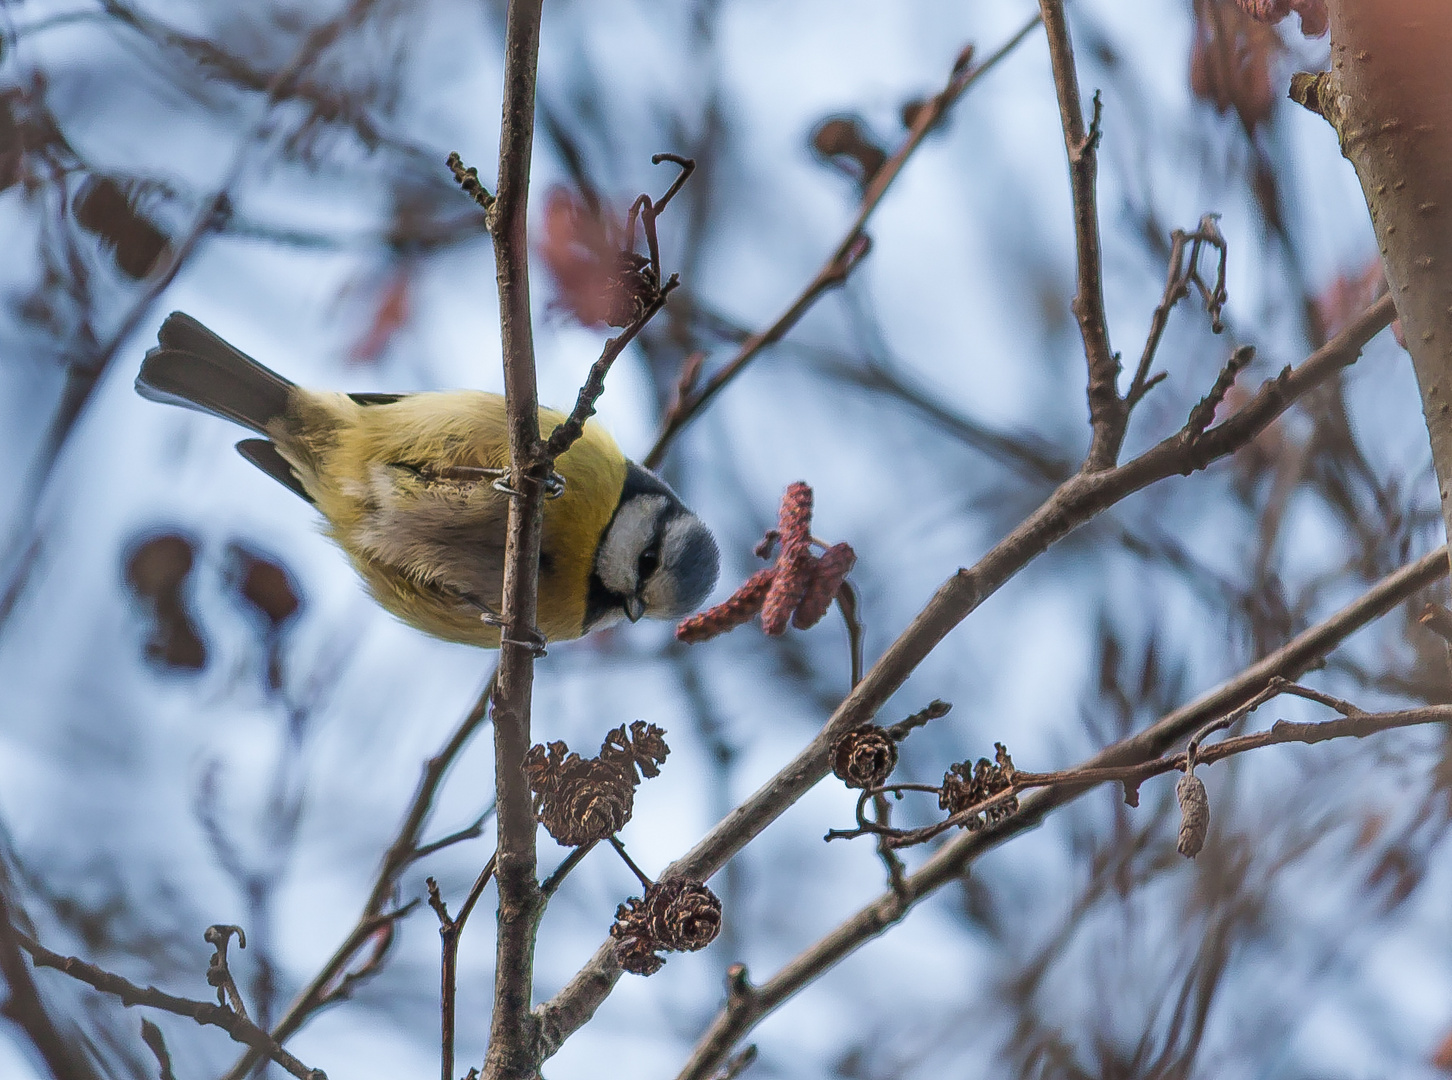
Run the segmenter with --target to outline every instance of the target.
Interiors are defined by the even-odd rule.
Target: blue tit
[[[509,464],[505,404],[500,395],[476,391],[397,394],[319,392],[299,387],[253,360],[179,311],[167,317],[137,376],[136,390],[147,399],[186,406],[234,421],[265,437],[238,442],[241,455],[322,512],[328,533],[346,553],[378,603],[404,621],[438,638],[493,648],[498,647],[508,496],[494,485]],[[582,436],[554,465],[564,489],[545,501],[539,570],[538,630],[550,641],[573,639],[626,618],[676,619],[699,607],[716,583],[720,554],[711,532],[658,477],[626,458],[604,428],[590,420]],[[561,413],[540,409],[542,437],[565,418]]]

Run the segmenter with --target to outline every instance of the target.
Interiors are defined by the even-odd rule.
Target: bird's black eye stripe
[[[660,540],[658,536],[646,548],[640,556],[637,571],[637,580],[643,583],[653,574],[659,565],[660,555]]]

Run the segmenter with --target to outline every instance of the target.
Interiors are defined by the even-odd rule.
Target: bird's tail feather
[[[136,392],[151,400],[186,406],[231,420],[265,435],[269,424],[287,414],[289,396],[295,385],[241,352],[185,313],[174,312],[166,319],[158,334],[159,346],[147,352],[136,381]]]

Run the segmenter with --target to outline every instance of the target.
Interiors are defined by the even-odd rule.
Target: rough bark
[[[1444,520],[1452,536],[1452,4],[1444,0],[1335,0],[1330,4],[1332,69],[1318,76],[1296,76],[1291,96],[1326,118],[1337,131],[1342,151],[1355,167],[1369,207],[1390,288],[1416,372],[1438,480]]]

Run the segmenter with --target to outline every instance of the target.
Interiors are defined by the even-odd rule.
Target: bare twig
[[[537,1075],[540,1059],[537,1019],[531,1013],[535,933],[544,904],[536,877],[536,820],[524,761],[531,744],[530,725],[534,665],[539,636],[536,626],[539,558],[545,480],[551,466],[541,446],[529,293],[527,203],[534,126],[535,94],[542,0],[515,0],[508,7],[505,35],[504,92],[497,193],[491,225],[499,296],[511,486],[505,549],[502,612],[504,621],[497,686],[493,700],[497,815],[496,879],[499,905],[493,1014],[483,1076],[488,1080],[529,1080]]]
[[[899,173],[926,136],[969,87],[1006,57],[1039,24],[1037,15],[979,65],[955,68],[944,90],[930,98],[917,112],[910,131],[903,143],[875,175],[864,191],[856,214],[843,239],[808,284],[770,326],[749,336],[730,360],[697,389],[679,391],[678,399],[664,419],[653,447],[641,461],[648,468],[658,468],[674,438],[764,349],[782,338],[822,296],[844,282],[870,248],[864,226]]]
[[[1191,284],[1196,286],[1204,299],[1215,332],[1222,330],[1221,313],[1226,300],[1226,245],[1216,223],[1217,215],[1207,214],[1202,217],[1198,230],[1192,233],[1177,229],[1172,232],[1166,284],[1160,303],[1154,310],[1142,357],[1124,399],[1126,412],[1132,410],[1150,389],[1166,376],[1165,371],[1151,376],[1150,371],[1171,311],[1180,300],[1189,296]],[[1214,287],[1207,285],[1200,274],[1199,263],[1202,250],[1207,244],[1215,249],[1219,255]]]
[[[0,1012],[24,1032],[55,1080],[97,1080],[97,1074],[83,1056],[73,1053],[72,1044],[58,1030],[46,1009],[21,950],[27,940],[14,923],[5,889],[0,888],[0,971],[8,990],[7,998]]]
[[[158,1080],[176,1080],[169,1052],[160,1028],[144,1017],[141,1022],[141,1033],[143,1041],[155,1056],[158,1066]]]
[[[241,927],[233,924],[216,924],[205,930],[204,940],[215,948],[209,962],[206,974],[207,983],[217,989],[218,1005],[227,1005],[241,1017],[247,1018],[247,1011],[228,965],[227,951],[232,936],[237,936],[239,948],[246,948],[246,935]]]
[[[955,627],[1024,566],[1057,541],[1127,495],[1169,476],[1193,473],[1248,442],[1303,394],[1354,361],[1367,341],[1389,323],[1394,313],[1390,300],[1376,302],[1297,369],[1287,369],[1263,385],[1240,410],[1215,427],[1197,434],[1185,428],[1125,464],[1097,472],[1081,471],[1061,485],[1048,500],[969,569],[961,569],[945,583],[839,707],[814,740],[796,758],[713,828],[694,848],[660,875],[704,880],[819,781],[828,772],[831,747],[843,733],[868,721],[931,651]],[[586,1020],[611,989],[620,973],[608,941],[562,990],[539,1010],[546,1054],[553,1052],[568,1034]]]
[[[179,241],[171,246],[116,329],[93,354],[71,365],[60,400],[19,499],[18,525],[12,547],[15,555],[0,551],[0,558],[8,562],[5,585],[0,594],[6,597],[19,591],[33,563],[21,556],[34,544],[34,516],[64,444],[121,346],[129,340],[155,300],[169,285],[230,203],[231,192],[245,169],[255,163],[255,144],[273,121],[272,107],[293,93],[306,71],[340,35],[366,17],[377,0],[351,0],[340,14],[309,31],[290,61],[267,82],[263,110],[235,151],[222,180]]]
[[[553,896],[568,875],[599,841],[592,840],[571,849],[569,854],[549,877],[541,884],[541,892],[546,900]]]
[[[414,908],[416,900],[390,911],[383,910],[394,895],[402,873],[418,858],[420,837],[446,773],[488,718],[488,705],[496,681],[492,674],[480,696],[438,752],[424,763],[420,779],[393,840],[385,854],[357,922],[322,968],[294,999],[271,1033],[280,1044],[285,1042],[325,1005],[346,996],[357,983],[380,968],[392,935],[383,937],[374,954],[359,970],[345,974],[345,969],[366,945]],[[251,1053],[242,1056],[225,1075],[223,1080],[242,1080],[259,1059]]]
[[[441,949],[441,1080],[453,1080],[454,1071],[458,945],[464,926],[494,871],[496,860],[492,855],[477,877],[456,918],[451,918],[434,877],[427,878],[428,903],[437,915],[440,925]]]
[[[488,819],[493,816],[494,808],[492,803],[474,822],[462,829],[431,842],[417,847],[412,854],[411,861],[418,861],[456,844],[481,836]]]
[[[886,802],[886,793],[910,790],[937,792],[935,787],[914,784],[892,785],[863,792],[863,797],[871,796],[879,810],[876,822],[863,819],[859,805],[857,829],[828,831],[827,840],[876,835],[879,852],[923,844],[956,827],[971,826],[987,811],[1000,806],[1027,790],[1064,785],[1092,785],[1116,781],[1124,786],[1129,805],[1138,805],[1138,787],[1147,779],[1171,771],[1189,772],[1197,764],[1207,764],[1254,748],[1286,742],[1317,742],[1344,736],[1362,737],[1384,730],[1452,719],[1452,706],[1371,715],[1351,703],[1278,676],[1245,705],[1197,730],[1182,753],[1126,766],[1084,766],[1044,773],[1015,770],[1008,787],[931,825],[913,829],[896,829],[887,824],[882,809]],[[1272,731],[1223,741],[1207,751],[1199,748],[1209,734],[1229,728],[1267,702],[1282,695],[1297,696],[1334,708],[1349,722],[1303,725],[1278,721]],[[893,889],[901,892],[900,882]]]
[[[1040,0],[1040,12],[1046,32],[1069,164],[1077,258],[1077,289],[1071,307],[1080,327],[1088,368],[1088,400],[1093,439],[1084,466],[1090,472],[1114,466],[1124,434],[1127,411],[1117,387],[1120,364],[1110,345],[1102,288],[1102,267],[1096,197],[1097,147],[1100,137],[1101,101],[1097,91],[1093,99],[1093,114],[1086,132],[1078,82],[1063,0]]]
[[[126,1007],[143,1005],[190,1018],[202,1025],[216,1026],[230,1035],[233,1040],[251,1047],[260,1054],[274,1061],[300,1080],[327,1080],[323,1071],[309,1068],[281,1046],[266,1032],[242,1014],[224,1006],[168,994],[153,987],[140,987],[119,976],[74,957],[66,957],[52,951],[17,931],[16,936],[20,944],[31,956],[36,965],[56,969],[103,992],[118,997]]]
[[[545,446],[544,453],[551,462],[561,455],[583,434],[584,424],[595,411],[595,406],[604,389],[604,380],[616,359],[665,304],[668,296],[679,284],[678,275],[672,274],[649,305],[617,336],[608,340],[600,356],[592,366],[570,415],[553,430]]]
[[[864,640],[864,628],[860,618],[860,604],[857,590],[850,580],[844,579],[839,588],[835,599],[847,631],[849,648],[851,685],[854,689],[861,680],[864,668],[863,646]]]
[[[968,865],[981,854],[1038,825],[1049,814],[1089,790],[1085,785],[1065,785],[1045,789],[1025,800],[1019,811],[999,824],[971,833],[964,832],[937,851],[919,870],[906,878],[903,893],[885,892],[798,955],[768,981],[753,988],[753,993],[727,1005],[701,1039],[678,1080],[703,1080],[729,1055],[731,1048],[765,1016],[856,949],[905,916],[912,904],[959,877]],[[1109,747],[1084,763],[1083,768],[1109,768],[1153,758],[1211,721],[1245,707],[1263,693],[1275,677],[1293,678],[1313,667],[1346,638],[1447,574],[1448,549],[1443,547],[1387,576],[1348,606],[1304,632],[1225,683],[1167,715],[1143,731]]]
[[[616,836],[612,835],[607,839],[622,860],[640,882],[643,888],[648,889],[654,884],[651,880],[630,857],[626,851],[623,844]]]

